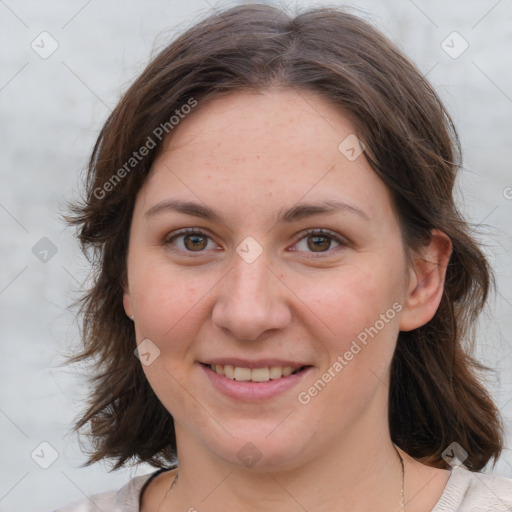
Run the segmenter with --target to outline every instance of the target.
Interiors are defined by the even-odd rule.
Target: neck
[[[244,468],[224,461],[213,455],[204,448],[183,436],[179,436],[183,442],[178,445],[180,462],[179,479],[166,500],[167,505],[162,506],[162,510],[172,509],[171,502],[185,510],[194,510],[224,512],[240,509],[252,512],[265,511],[279,507],[285,510],[314,510],[320,512],[356,512],[366,510],[399,510],[402,487],[401,464],[387,430],[383,428],[381,437],[375,436],[375,426],[367,433],[358,426],[337,445],[326,447],[325,452],[317,454],[307,460],[295,460],[286,466]]]

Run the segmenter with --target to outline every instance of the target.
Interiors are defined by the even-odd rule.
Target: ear
[[[123,305],[127,316],[130,317],[133,315],[133,310],[131,302],[131,297],[127,283],[123,288],[124,288],[123,299]]]
[[[407,294],[404,300],[402,313],[399,326],[401,331],[409,331],[426,324],[434,317],[442,298],[447,267],[452,251],[452,244],[450,239],[444,232],[435,229],[431,231],[431,239],[427,247],[421,250],[421,254],[414,258],[413,266],[410,270],[410,279],[408,285]]]

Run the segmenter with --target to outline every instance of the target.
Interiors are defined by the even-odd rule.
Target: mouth
[[[217,374],[231,380],[262,383],[274,380],[285,378],[303,371],[310,366],[307,365],[299,366],[263,366],[256,368],[252,368],[241,366],[237,366],[229,364],[208,364],[202,363]]]
[[[296,387],[314,371],[314,366],[286,361],[275,361],[270,360],[260,361],[226,360],[227,359],[200,363],[207,379],[217,391],[223,395],[240,402],[257,402],[269,400],[277,397]]]

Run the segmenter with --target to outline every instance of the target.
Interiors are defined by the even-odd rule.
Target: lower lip
[[[263,382],[242,381],[232,380],[215,372],[202,363],[201,366],[216,389],[229,397],[243,401],[260,401],[270,399],[289,390],[298,384],[313,368],[307,367],[300,371],[287,377]]]

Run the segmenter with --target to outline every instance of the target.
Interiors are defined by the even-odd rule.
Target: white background
[[[89,153],[105,119],[131,81],[142,71],[151,56],[177,33],[214,9],[229,5],[224,2],[189,1],[77,0],[40,2],[7,0],[0,2],[0,53],[1,57],[0,96],[2,123],[0,210],[1,235],[0,298],[1,359],[0,418],[1,441],[0,512],[48,511],[93,493],[121,487],[131,475],[148,472],[148,467],[109,473],[105,465],[80,468],[85,459],[74,436],[68,433],[87,389],[76,372],[61,366],[63,356],[78,339],[77,324],[68,308],[88,273],[87,263],[81,255],[73,231],[62,224],[57,214],[77,195]],[[498,276],[498,291],[480,325],[477,352],[496,372],[489,375],[489,386],[508,426],[508,445],[511,446],[512,390],[512,345],[512,286],[510,265],[512,204],[510,193],[512,185],[512,75],[509,68],[512,51],[512,4],[511,0],[431,1],[394,0],[352,2],[362,16],[369,18],[407,54],[428,77],[450,110],[461,136],[465,153],[465,167],[459,182],[459,202],[468,219],[485,231],[481,239]],[[41,469],[30,456],[42,441],[50,443],[59,456],[48,469]],[[58,42],[58,49],[47,59],[41,58],[30,45],[45,30]],[[443,40],[456,30],[470,46],[455,60],[440,47]],[[58,252],[45,264],[32,253],[32,248],[43,236],[51,240]],[[512,455],[507,449],[493,472],[512,477]],[[292,9],[313,3],[292,3]],[[43,447],[46,458],[51,451]]]

